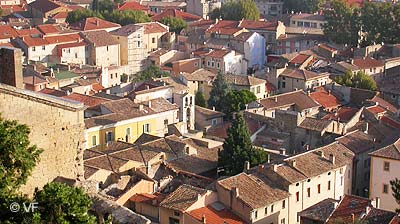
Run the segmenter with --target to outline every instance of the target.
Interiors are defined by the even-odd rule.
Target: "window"
[[[282,88],[286,88],[286,83],[284,82],[282,82]]]
[[[321,185],[319,183],[317,186],[317,191],[319,195],[321,192]]]
[[[110,77],[112,80],[113,78],[113,74],[111,72]]]
[[[176,211],[174,211],[174,216],[180,216],[180,213]]]
[[[280,223],[283,224],[285,224],[285,218],[282,218]]]
[[[220,68],[220,64],[221,63],[217,62],[217,68]]]
[[[213,127],[215,125],[217,125],[217,121],[219,120],[215,119],[212,119],[212,123]]]
[[[390,163],[388,162],[384,162],[384,171],[390,171]]]
[[[126,131],[125,141],[128,142],[129,142],[131,133],[131,129],[129,128],[127,128]]]
[[[144,124],[143,127],[143,132],[145,133],[149,133],[150,131],[150,124]]]
[[[369,158],[365,160],[364,161],[364,168],[368,168],[370,165],[370,158]]]
[[[271,213],[275,212],[274,211],[274,205],[271,205]]]
[[[114,133],[112,132],[106,132],[106,137],[105,135],[106,139],[106,143],[107,143],[114,140]]]
[[[141,42],[139,40],[137,43],[138,48],[139,47],[141,47]]]
[[[388,194],[388,184],[383,184],[383,192],[384,194]]]
[[[210,61],[207,61],[207,66],[210,67]]]
[[[328,181],[328,192],[331,188],[331,181]]]
[[[257,219],[258,213],[259,212],[255,211],[254,214],[255,219]]]
[[[265,211],[265,215],[269,214],[268,213],[268,207],[265,207],[264,211],[265,209],[264,213]]]
[[[42,46],[42,50],[45,50],[45,46]]]
[[[299,192],[296,192],[296,202],[299,202]]]
[[[109,47],[107,46],[106,45],[106,50],[109,51]]]
[[[32,49],[32,51],[35,51],[35,46],[33,46]]]
[[[152,43],[155,43],[156,42],[154,36],[152,39]]]
[[[340,170],[340,174],[343,174],[343,168],[340,168],[339,172]]]
[[[167,128],[168,124],[168,119],[165,119],[164,122],[164,127]]]
[[[283,210],[286,206],[286,201],[284,199],[282,202],[282,208]]]
[[[75,53],[75,57],[76,59],[78,55],[76,54],[78,53]]]
[[[258,95],[261,91],[261,87],[259,86],[257,86],[257,93]]]
[[[307,188],[307,196],[310,197],[311,197],[311,189],[309,188]]]
[[[340,186],[343,186],[343,176],[341,176],[340,179]]]
[[[97,144],[97,136],[92,136],[92,146],[96,146]]]

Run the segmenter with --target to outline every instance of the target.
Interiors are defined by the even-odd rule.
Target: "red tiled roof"
[[[332,94],[331,94],[324,89],[323,88],[319,88],[316,92],[312,92],[310,95],[311,98],[317,102],[322,106],[327,109],[336,108],[340,106],[341,105],[339,100]]]
[[[149,8],[140,4],[141,3],[134,1],[130,1],[132,2],[126,2],[122,4],[117,7],[119,11],[126,10],[130,10],[135,11],[135,10],[147,12],[148,10],[149,12]]]
[[[13,38],[19,35],[17,33],[10,25],[0,25],[0,39],[6,39]]]
[[[213,20],[202,20],[194,22],[193,22],[189,24],[189,27],[208,27],[212,25],[212,23],[213,25],[215,21]]]
[[[16,12],[21,12],[26,11],[25,7],[17,5],[0,5],[0,9],[2,9],[3,10],[11,13]]]
[[[357,218],[361,216],[361,214],[365,212],[366,211],[366,207],[371,206],[370,204],[370,200],[368,199],[355,196],[345,195],[344,197],[338,206],[332,214],[327,223],[334,223],[340,219],[341,222],[346,223],[353,223],[353,214]]]
[[[213,223],[218,224],[222,223],[231,224],[241,224],[246,223],[240,219],[241,218],[237,216],[230,211],[225,208],[221,210],[218,211],[211,206],[209,204],[209,206],[196,209],[189,212],[189,215],[200,222],[202,221],[203,217],[205,218],[207,223]]]
[[[384,63],[380,61],[373,58],[361,58],[359,59],[354,59],[352,63],[354,65],[360,68],[361,69],[365,69],[377,67],[381,67],[384,66]]]
[[[357,108],[341,107],[336,113],[328,114],[327,115],[323,117],[323,119],[332,120],[336,120],[339,118],[340,121],[345,121],[345,122],[350,120],[358,111],[358,109]]]
[[[37,0],[29,4],[31,7],[43,13],[45,13],[58,8],[61,7],[62,7],[62,5],[54,1],[48,0]]]
[[[80,102],[87,106],[91,107],[96,106],[102,103],[109,101],[108,99],[85,95],[77,93],[72,93],[69,95],[61,97],[67,99],[68,99]]]
[[[63,19],[67,18],[68,14],[68,12],[60,12],[56,14],[51,18],[58,19]]]
[[[14,47],[10,42],[6,42],[4,43],[0,43],[0,47]]]
[[[381,119],[382,122],[394,128],[399,129],[400,129],[400,123],[387,116],[383,116]]]
[[[188,22],[200,20],[202,17],[185,12],[175,9],[167,9],[162,12],[153,16],[152,15],[152,20],[155,21],[159,21],[163,18],[167,17],[171,17],[180,18]]]
[[[336,52],[338,50],[336,49],[331,47],[325,44],[322,44],[318,45],[319,47],[325,50],[332,52]]]
[[[227,54],[231,51],[230,50],[224,49],[215,49],[213,50],[205,56],[216,58],[222,58]]]
[[[166,195],[157,193],[153,194],[142,193],[140,194],[136,194],[132,196],[129,200],[138,203],[143,203],[152,204],[153,206],[153,201],[157,202],[156,203],[155,206],[158,206],[160,202],[164,199],[165,199]]]
[[[379,106],[375,106],[367,108],[367,110],[376,115],[377,114],[383,113],[387,111],[386,110]]]
[[[311,57],[310,55],[300,54],[299,54],[293,58],[292,59],[291,61],[290,59],[290,63],[295,64],[301,65],[302,64],[310,57]]]
[[[144,27],[144,34],[157,33],[161,33],[168,32],[168,30],[163,26],[157,22],[148,22],[150,23],[138,24],[141,25]]]
[[[265,89],[267,93],[270,93],[276,91],[276,87],[271,83],[267,81],[265,84]]]
[[[94,83],[92,86],[92,89],[97,92],[98,92],[104,89],[104,87],[98,83]]]
[[[41,93],[50,95],[58,97],[62,97],[67,95],[66,93],[60,90],[53,89],[47,88],[43,89],[39,92]]]
[[[254,29],[261,30],[269,30],[271,31],[276,30],[278,23],[278,22],[257,21],[249,20],[242,20],[239,25],[238,27],[243,28],[245,28],[251,30],[256,30]]]
[[[43,46],[49,44],[44,38],[40,37],[34,38],[30,36],[25,36],[27,37],[23,37],[22,40],[28,47],[39,46]]]
[[[59,29],[58,29],[56,24],[41,24],[43,25],[39,25],[38,24],[37,29],[44,34],[50,34],[59,33]]]
[[[82,39],[79,34],[69,34],[65,35],[60,35],[44,37],[48,42],[50,44],[61,43],[65,43],[78,42]]]
[[[21,30],[16,29],[16,31],[19,37],[20,36],[24,36],[37,35],[41,35],[41,33],[38,29],[34,28],[30,28],[28,29],[19,29]]]
[[[102,30],[110,28],[117,28],[121,27],[119,24],[110,22],[96,17],[89,17],[79,22],[73,23],[75,24],[71,24],[71,28],[77,30],[85,31],[94,30]]]

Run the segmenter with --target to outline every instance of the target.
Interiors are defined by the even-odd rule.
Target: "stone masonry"
[[[20,191],[32,197],[35,187],[41,188],[47,183],[53,181],[56,177],[61,176],[72,179],[83,180],[83,161],[84,139],[84,111],[85,107],[79,103],[59,99],[42,94],[20,89],[0,83],[0,113],[2,118],[16,120],[29,126],[31,130],[30,137],[31,144],[35,144],[43,150],[39,161],[28,180],[27,184],[21,187]]]

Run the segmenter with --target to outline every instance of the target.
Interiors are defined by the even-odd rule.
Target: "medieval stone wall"
[[[84,108],[83,104],[62,100],[42,94],[20,89],[6,85],[0,84],[0,113],[3,118],[7,119],[18,120],[20,123],[28,125],[31,129],[30,138],[31,143],[36,145],[43,150],[39,162],[34,169],[26,184],[20,189],[22,193],[30,195],[34,192],[35,187],[41,188],[47,183],[52,181],[58,176],[74,179],[83,179],[83,160],[84,138],[84,117],[83,112]]]

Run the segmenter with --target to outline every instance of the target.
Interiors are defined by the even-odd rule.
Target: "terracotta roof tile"
[[[321,132],[326,128],[327,128],[331,121],[325,120],[323,120],[315,118],[306,117],[303,121],[303,122],[300,123],[298,127],[309,130]]]
[[[204,195],[207,191],[204,189],[199,188],[192,186],[184,184],[179,187],[173,192],[166,197],[160,204],[161,207],[167,208],[183,212],[198,200],[198,196],[200,195]]]
[[[249,86],[260,85],[266,83],[266,80],[254,77],[254,76],[243,75],[225,74],[224,77],[225,81],[231,85],[242,86]]]
[[[335,208],[335,203],[339,202],[338,201],[330,198],[328,198],[304,210],[299,213],[299,216],[309,219],[322,222],[323,223],[325,223]]]
[[[352,64],[356,66],[360,69],[366,69],[378,67],[383,67],[384,65],[385,64],[381,61],[377,60],[373,58],[362,58],[358,59],[353,59],[353,60]]]
[[[381,119],[381,121],[384,123],[390,126],[391,127],[398,129],[400,129],[400,122],[397,121],[385,115],[385,117],[384,115]]]
[[[272,22],[264,21],[258,20],[260,21],[246,20],[242,20],[240,23],[239,27],[241,28],[245,28],[249,30],[263,30],[274,31],[277,29],[278,23],[279,22]]]
[[[43,13],[45,13],[63,6],[61,4],[54,1],[48,0],[37,0],[29,4],[30,6],[31,7]]]
[[[350,120],[359,110],[360,109],[355,108],[345,107],[341,107],[337,112],[325,115],[323,118],[323,119],[334,120],[338,120],[339,118],[339,121],[346,122]]]
[[[163,25],[157,22],[150,22],[146,23],[139,23],[135,25],[140,25],[144,27],[144,32],[145,34],[156,33],[164,33],[168,32],[168,29]]]
[[[180,18],[188,22],[200,20],[202,17],[185,12],[180,10],[174,9],[165,9],[164,11],[151,17],[153,21],[159,21],[163,18],[170,17]]]
[[[290,106],[294,106],[294,109],[299,112],[308,109],[313,108],[321,106],[317,103],[309,96],[304,92],[305,91],[300,90],[299,91],[289,92],[290,93],[280,94],[272,97],[266,98],[261,100],[260,103],[266,110],[274,109],[278,109],[284,107]]]
[[[379,114],[385,113],[386,111],[385,109],[380,106],[374,106],[366,108],[368,111],[376,115]]]
[[[313,56],[311,55],[299,54],[297,55],[289,61],[289,62],[293,64],[301,65],[309,58]]]
[[[362,153],[371,150],[374,146],[375,145],[373,137],[363,132],[364,131],[356,130],[358,131],[351,132],[343,136],[336,139],[340,144],[342,144],[351,150],[356,154]]]
[[[0,25],[0,39],[8,39],[13,38],[19,35],[17,33],[16,30],[9,25]]]
[[[16,29],[16,31],[19,37],[20,36],[28,36],[41,35],[42,33],[36,28],[30,28],[28,29]]]
[[[310,96],[311,98],[317,102],[323,107],[326,109],[333,109],[339,107],[341,104],[339,99],[334,95],[330,93],[323,88],[318,88],[316,91],[311,93]]]
[[[201,68],[197,70],[192,73],[187,73],[185,72],[182,74],[186,80],[191,81],[201,81],[208,82],[213,80],[216,76],[216,74],[212,72]]]
[[[217,111],[202,107],[196,105],[195,108],[195,110],[196,112],[201,114],[209,119],[213,118],[218,117],[224,116],[224,113]]]
[[[77,93],[72,93],[70,94],[61,98],[63,98],[72,100],[80,102],[89,107],[97,106],[98,105],[105,102],[110,101],[106,99],[93,96],[90,96]]]
[[[77,30],[84,31],[103,30],[111,28],[117,28],[121,27],[119,24],[111,22],[95,17],[89,17],[87,18],[86,18],[81,21],[74,23],[70,25],[71,28]]]
[[[222,223],[229,224],[242,224],[246,223],[242,220],[236,215],[230,211],[225,208],[221,210],[217,210],[210,205],[208,205],[208,206],[196,209],[189,212],[188,214],[193,218],[200,222],[204,219],[202,218],[205,217],[208,224],[209,223],[222,224]]]
[[[130,10],[134,11],[137,10],[142,11],[147,13],[149,10],[150,9],[146,6],[142,5],[138,2],[134,1],[129,1],[131,2],[125,2],[117,7],[120,11],[126,10]]]
[[[329,76],[329,74],[327,73],[318,73],[306,70],[294,69],[296,70],[289,69],[285,69],[284,72],[279,76],[283,76],[297,79],[308,80],[318,78],[320,78],[324,76]]]
[[[277,188],[273,188],[265,183],[260,179],[255,176],[244,173],[239,174],[219,181],[216,184],[229,191],[230,191],[237,187],[238,191],[238,199],[240,200],[252,209],[256,209],[264,207],[267,205],[283,199],[288,198],[290,194],[288,192],[281,190]]]
[[[94,44],[96,48],[97,47],[114,45],[118,45],[119,43],[113,38],[111,34],[103,30],[99,30],[97,31],[93,31],[82,33],[81,34],[87,41]]]
[[[388,146],[382,148],[378,150],[371,153],[369,154],[372,156],[382,157],[385,158],[397,160],[400,160],[400,140],[399,138],[396,142]]]

